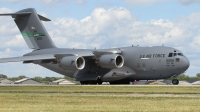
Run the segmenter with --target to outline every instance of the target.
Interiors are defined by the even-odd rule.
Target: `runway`
[[[0,86],[136,86],[134,87],[141,86],[148,86],[146,87],[156,86],[160,87],[161,86],[167,87],[168,86],[174,86],[172,87],[177,86],[200,86],[200,85],[51,85],[37,84],[0,84]]]

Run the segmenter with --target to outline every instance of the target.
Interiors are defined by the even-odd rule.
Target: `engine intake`
[[[82,70],[85,66],[85,61],[83,57],[73,56],[65,56],[67,57],[63,57],[58,64],[59,66],[60,67],[64,69],[71,70]]]
[[[122,67],[124,63],[124,59],[121,55],[113,54],[105,54],[107,55],[102,55],[99,59],[98,61],[99,65],[103,68],[110,68],[108,69],[121,68]]]

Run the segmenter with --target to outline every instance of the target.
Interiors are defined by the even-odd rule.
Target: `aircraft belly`
[[[40,63],[39,65],[44,67],[48,69],[63,75],[71,77],[74,77],[74,73],[77,71],[63,70],[62,68],[58,67],[58,65],[57,64],[47,63]]]

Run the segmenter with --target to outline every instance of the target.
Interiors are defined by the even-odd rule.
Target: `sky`
[[[135,45],[146,47],[147,46],[160,46],[162,45],[176,48],[182,51],[185,56],[190,60],[190,67],[185,73],[186,75],[193,76],[200,72],[200,0],[36,0],[32,1],[26,0],[0,0],[0,13],[8,13],[15,12],[27,8],[35,8],[38,14],[40,14],[52,20],[49,22],[43,22],[44,25],[51,37],[57,47],[66,48],[77,48],[92,49],[96,48],[99,49],[104,48],[121,47]],[[21,56],[33,50],[28,48],[28,47],[20,33],[12,18],[8,16],[4,17],[0,16],[0,58]],[[25,75],[29,77],[41,76],[42,77],[63,77],[63,76],[38,65],[30,64],[22,64],[22,62],[18,62],[14,63],[0,63],[0,74],[4,74],[10,77],[15,77],[21,75]]]

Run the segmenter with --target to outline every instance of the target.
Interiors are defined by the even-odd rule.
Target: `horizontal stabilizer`
[[[32,13],[30,12],[19,12],[15,13],[12,13],[0,14],[0,16],[12,16],[14,18],[22,16],[30,15]],[[43,21],[51,21],[51,20],[45,17],[38,14],[39,19]]]
[[[18,16],[23,15],[30,15],[32,13],[30,12],[21,12],[19,13],[12,13],[0,14],[0,16],[15,16],[20,15]]]
[[[45,21],[51,21],[51,20],[38,14],[38,15],[40,19],[40,20]]]

